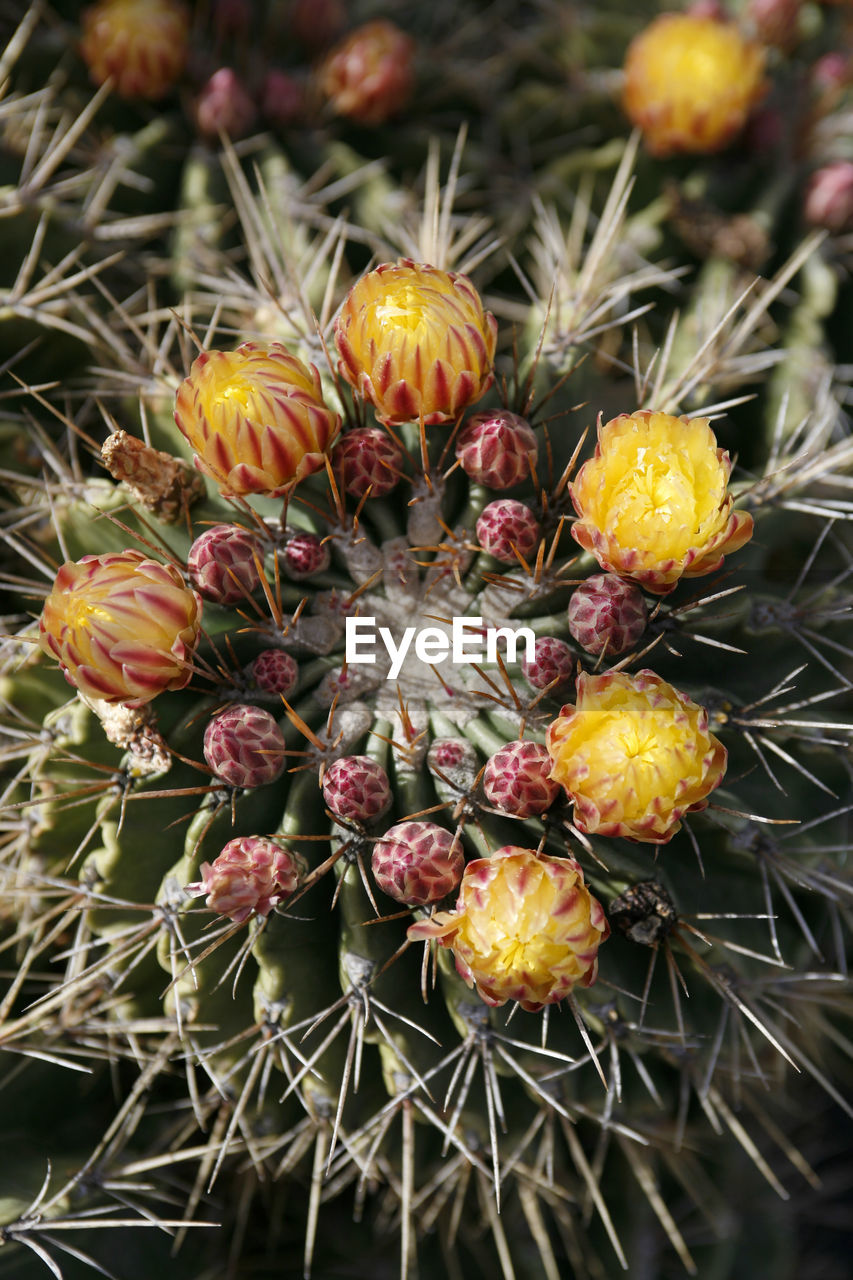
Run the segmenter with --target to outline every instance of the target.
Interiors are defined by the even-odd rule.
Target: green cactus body
[[[85,89],[75,6],[31,7],[1,61],[0,214],[10,230],[0,298],[0,486],[4,620],[0,667],[0,1086],[7,1092],[0,1141],[20,1157],[0,1193],[1,1274],[166,1274],[181,1280],[354,1273],[599,1280],[612,1275],[812,1275],[841,1248],[829,1228],[819,1251],[810,1221],[831,1221],[841,1138],[850,1128],[851,699],[850,366],[843,363],[851,297],[849,234],[801,234],[796,192],[814,167],[843,158],[851,88],[831,78],[845,15],[834,5],[804,15],[801,43],[772,55],[769,105],[719,159],[697,151],[688,115],[681,154],[663,156],[648,123],[633,137],[616,107],[620,60],[642,17],[614,4],[595,14],[527,6],[524,39],[465,3],[439,35],[448,7],[409,13],[422,78],[407,110],[376,127],[323,98],[322,79],[278,6],[199,6],[185,77],[153,108]],[[260,112],[267,71],[295,77],[302,104],[257,137],[200,141],[193,130],[197,98],[229,48]],[[502,471],[498,445],[457,445],[470,418],[507,411],[531,452]],[[608,648],[631,625],[640,637],[625,651]],[[628,618],[625,582],[644,595]]]

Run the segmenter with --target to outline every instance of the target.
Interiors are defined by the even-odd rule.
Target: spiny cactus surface
[[[235,1277],[291,1276],[721,1277],[845,1275],[842,1204],[851,1107],[851,592],[851,82],[849,5],[748,4],[642,15],[621,5],[406,6],[105,1],[10,9],[0,104],[3,222],[0,419],[4,618],[0,673],[0,1061],[1,1137],[0,1276]]]

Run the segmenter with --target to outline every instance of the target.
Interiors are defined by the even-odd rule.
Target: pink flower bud
[[[507,744],[492,756],[487,763],[483,776],[483,788],[489,802],[501,811],[520,817],[539,816],[550,808],[560,794],[559,784],[550,779],[551,759],[545,747],[532,741],[519,740]]]
[[[477,522],[477,536],[483,550],[502,563],[518,566],[518,554],[528,561],[535,552],[540,538],[540,526],[530,508],[513,499],[500,499],[486,506]]]
[[[455,889],[461,880],[464,866],[464,855],[459,841],[445,829],[431,822],[409,821],[395,825],[375,844],[372,859],[373,876],[381,890],[397,901],[411,905],[420,905],[441,900]]]
[[[828,111],[837,104],[844,90],[853,80],[853,57],[847,54],[835,51],[818,58],[811,68],[811,83],[815,92],[821,100],[820,107]]]
[[[296,534],[287,540],[284,549],[284,568],[289,577],[298,581],[325,571],[330,565],[331,556],[329,545],[315,534],[306,532]]]
[[[365,427],[348,431],[339,441],[332,454],[332,463],[341,485],[347,493],[359,499],[369,493],[370,498],[383,496],[392,490],[398,482],[403,463],[403,453],[398,444],[384,431],[377,427]]]
[[[258,654],[251,666],[251,677],[259,689],[268,694],[288,697],[298,680],[298,665],[290,654],[281,649],[267,649]]]
[[[216,138],[221,133],[235,139],[241,138],[252,129],[256,118],[255,104],[237,75],[231,68],[223,67],[216,71],[202,88],[196,101],[194,111],[196,124],[200,133],[209,138]]]
[[[343,821],[362,823],[370,822],[384,815],[392,805],[392,794],[387,773],[378,762],[367,756],[346,756],[338,759],[326,770],[323,780],[323,793],[326,804],[335,817]]]
[[[188,574],[193,585],[204,598],[220,605],[233,605],[243,602],[259,586],[260,578],[255,560],[262,554],[259,542],[247,532],[235,526],[216,525],[203,532],[192,544],[187,559]]]
[[[252,788],[273,782],[281,775],[285,766],[285,741],[276,721],[268,712],[250,704],[238,704],[230,707],[210,720],[205,730],[203,747],[205,759],[217,778],[235,787]]]
[[[572,678],[575,672],[575,657],[565,640],[561,640],[554,636],[539,636],[533,651],[533,661],[528,663],[526,655],[522,660],[521,665],[522,674],[532,684],[534,689],[545,689],[556,680],[555,690]]]
[[[646,629],[648,614],[643,594],[637,586],[613,574],[598,574],[592,576],[574,590],[568,605],[568,622],[570,634],[585,651],[594,655],[616,656],[630,649],[639,641]]]
[[[253,914],[265,916],[279,903],[291,895],[298,886],[301,859],[290,850],[272,840],[258,836],[247,836],[229,840],[212,864],[204,862],[201,867],[202,881],[185,887],[189,894],[207,894],[206,905],[209,909],[240,924]]]
[[[427,754],[427,766],[437,778],[442,776],[463,790],[468,790],[473,786],[480,768],[477,754],[470,742],[461,738],[441,738],[433,740]]]
[[[804,215],[807,222],[814,226],[824,228],[834,233],[845,231],[853,224],[853,162],[839,161],[822,168],[813,173],[807,186],[804,207]]]
[[[507,489],[527,479],[537,459],[537,444],[534,432],[524,419],[506,409],[477,414],[467,421],[456,440],[456,455],[464,471],[474,481],[496,490]]]

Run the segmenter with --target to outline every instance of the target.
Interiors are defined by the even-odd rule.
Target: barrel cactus
[[[850,20],[846,6],[691,6],[678,16],[529,4],[524,41],[467,5],[381,14],[368,5],[270,5],[160,3],[142,40],[138,2],[29,7],[3,55],[10,108],[0,119],[13,266],[0,315],[4,634],[0,656],[2,1146],[15,1156],[0,1178],[0,1275],[340,1276],[715,1276],[844,1274],[831,1229],[810,1243],[810,1224],[830,1217],[850,1105],[851,734],[850,366],[842,362],[853,291],[846,186],[819,179],[849,166],[850,74],[832,61]],[[419,83],[451,24],[443,86]]]

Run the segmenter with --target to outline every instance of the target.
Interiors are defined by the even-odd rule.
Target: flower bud
[[[471,861],[465,869],[455,910],[436,913],[431,919],[410,925],[406,935],[411,940],[435,938],[441,946],[452,950],[458,972],[489,1006],[499,1006],[510,1000],[518,1001],[523,1009],[533,1012],[566,998],[576,986],[589,986],[596,980],[598,947],[610,934],[603,908],[586,887],[580,867],[573,859],[539,856],[532,850],[507,845],[486,858]]]
[[[537,689],[544,689],[557,680],[555,688],[573,678],[575,663],[575,658],[569,645],[564,641],[556,637],[541,637],[536,639],[533,660],[528,662],[526,655],[521,664],[522,673],[532,686]]]
[[[806,189],[804,208],[805,219],[810,225],[826,229],[836,234],[853,226],[853,162],[843,160],[823,167],[812,174]]]
[[[679,829],[682,815],[706,808],[708,795],[720,784],[726,770],[727,752],[717,738],[708,731],[708,712],[654,673],[645,669],[634,676],[615,671],[596,676],[582,674],[578,677],[576,706],[566,705],[547,731],[547,745],[553,766],[550,776],[564,787],[575,808],[575,823],[581,831],[659,844],[666,843]]]
[[[380,889],[395,900],[413,906],[439,901],[453,891],[459,883],[463,873],[464,856],[460,842],[448,831],[434,823],[421,821],[408,821],[393,826],[374,846],[372,861],[373,875]]]
[[[483,510],[476,524],[477,537],[482,548],[485,552],[504,564],[518,565],[518,555],[528,561],[535,552],[540,540],[540,526],[530,508],[513,499],[501,499],[487,505]]]
[[[236,704],[212,718],[205,729],[203,747],[205,760],[218,779],[234,787],[253,788],[273,782],[281,775],[285,766],[285,741],[276,721],[270,713],[250,704]]]
[[[477,753],[469,741],[462,738],[437,738],[431,743],[427,755],[427,767],[439,783],[445,779],[462,791],[466,791],[473,787],[480,769]]]
[[[214,139],[222,133],[233,139],[238,139],[250,132],[256,120],[256,108],[242,81],[230,67],[223,67],[214,72],[202,88],[195,103],[194,114],[197,127],[202,136]]]
[[[325,455],[340,427],[340,416],[332,412],[323,401],[319,374],[277,343],[245,342],[234,352],[207,351],[198,356],[177,392],[175,418],[179,429],[196,452],[196,466],[215,480],[224,496],[243,496],[254,493],[274,496],[284,494],[297,481],[325,466]]]
[[[353,429],[341,437],[332,454],[333,467],[345,492],[359,499],[369,493],[370,498],[383,496],[392,490],[398,482],[403,463],[403,454],[401,448],[385,431],[375,427]]]
[[[261,581],[255,560],[261,556],[260,543],[246,531],[236,526],[215,525],[203,532],[193,543],[188,553],[187,564],[188,574],[193,585],[203,598],[220,605],[232,605],[246,602],[246,597],[255,591]]]
[[[67,562],[60,569],[44,605],[39,624],[39,641],[44,652],[58,660],[67,679],[88,697],[140,706],[165,690],[181,689],[190,681],[192,656],[200,635],[201,600],[187,587],[176,568],[149,559],[137,551],[84,556],[79,562]]]
[[[529,477],[537,458],[537,443],[535,433],[524,419],[506,409],[478,414],[468,420],[456,439],[456,456],[469,478],[492,489],[503,490],[518,484]]]
[[[285,544],[283,554],[285,572],[293,580],[304,580],[328,569],[331,562],[331,553],[328,543],[323,541],[318,535],[307,532],[300,532],[289,538]]]
[[[335,325],[335,340],[340,359],[339,372],[362,398],[374,405],[379,420],[391,424],[422,420],[428,425],[453,418],[482,395],[491,383],[497,328],[494,317],[484,310],[476,289],[466,276],[404,259],[396,264],[384,263],[358,280],[347,296]]]
[[[327,55],[319,72],[320,88],[337,114],[367,125],[381,124],[397,113],[407,103],[412,91],[414,78],[413,63],[414,42],[390,21],[376,20],[357,28]]]
[[[326,771],[323,778],[323,793],[326,804],[336,818],[342,821],[361,823],[367,823],[382,817],[392,805],[392,796],[389,779],[386,772],[378,762],[367,756],[345,756],[336,760]]]
[[[290,654],[281,649],[267,649],[261,651],[251,665],[250,672],[251,678],[258,689],[267,694],[288,697],[295,686],[298,678],[298,665]]]
[[[647,626],[648,612],[643,595],[637,586],[613,574],[600,574],[592,576],[574,590],[568,604],[568,625],[571,636],[587,653],[614,657],[632,648],[641,638]]]
[[[250,915],[267,916],[274,906],[291,895],[298,886],[301,859],[290,850],[272,840],[258,836],[246,836],[233,839],[227,843],[212,864],[205,862],[201,866],[202,881],[185,887],[189,894],[206,894],[207,908],[238,923],[244,922]]]
[[[168,93],[182,73],[187,56],[189,37],[189,13],[180,0],[100,0],[83,11],[80,53],[89,70],[91,79],[99,85],[113,77],[115,91],[121,98],[158,100]]]
[[[837,106],[845,90],[853,78],[853,57],[848,53],[833,51],[823,55],[815,61],[810,70],[810,82],[813,93],[817,101],[817,110],[819,114],[825,114]]]
[[[483,776],[483,786],[486,797],[493,806],[517,817],[539,816],[550,808],[560,794],[559,784],[550,778],[551,760],[545,747],[531,741],[517,740],[506,745],[488,759]]]

